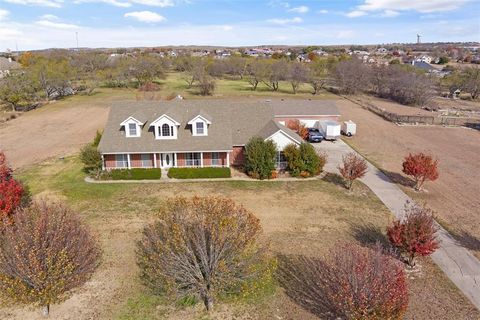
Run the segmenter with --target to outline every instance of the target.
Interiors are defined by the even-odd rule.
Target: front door
[[[161,154],[162,160],[161,158],[162,168],[170,168],[174,166],[174,157],[173,153],[163,153]]]

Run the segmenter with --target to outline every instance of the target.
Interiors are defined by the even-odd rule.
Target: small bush
[[[420,255],[423,256],[427,256],[433,253],[439,246],[438,242],[435,234],[437,230],[433,216],[433,212],[429,209],[424,207],[407,203],[405,207],[405,216],[403,220],[396,220],[392,225],[387,228],[387,235],[392,245],[397,248],[404,257],[408,265],[412,268],[415,264],[415,257]]]
[[[97,149],[97,147],[92,144],[88,144],[83,147],[82,148],[80,152],[80,159],[84,165],[84,171],[88,173],[90,173],[94,171],[96,171],[102,168],[102,158],[100,153]]]
[[[153,180],[161,178],[161,169],[159,168],[141,169],[143,168],[135,168],[131,169],[116,169],[112,170],[107,173],[106,179],[117,180]]]
[[[273,170],[275,170],[275,160],[277,152],[276,146],[274,142],[270,140],[265,141],[262,137],[253,137],[248,142],[245,147],[245,156],[246,160],[245,169],[248,174],[253,178],[260,179],[269,179]]]
[[[299,176],[304,178],[317,175],[321,172],[326,162],[326,157],[323,155],[319,156],[314,148],[311,144],[307,143],[302,143],[299,148],[293,144],[286,146],[283,152],[288,164],[287,168],[291,175],[295,177]]]
[[[203,168],[173,168],[169,169],[168,173],[168,177],[172,178],[181,179],[191,179],[214,178],[231,178],[231,172],[230,168],[224,167],[205,167]]]

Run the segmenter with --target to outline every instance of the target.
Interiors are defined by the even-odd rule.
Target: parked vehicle
[[[341,133],[346,136],[350,137],[356,134],[356,123],[350,120],[343,122]]]
[[[308,136],[308,141],[311,142],[321,142],[324,138],[324,137],[320,132],[318,129],[314,128],[308,128],[309,133]]]
[[[327,121],[319,121],[319,128],[320,134],[322,134],[323,135],[325,140],[336,140],[341,134],[341,126],[338,122],[330,120],[325,120]]]

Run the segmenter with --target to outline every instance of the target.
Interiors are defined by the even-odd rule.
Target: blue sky
[[[47,0],[0,0],[0,52],[7,48],[24,50],[56,47],[67,48],[76,46],[75,36],[78,32],[79,46],[98,47],[120,47],[176,45],[220,45],[233,46],[275,44],[299,45],[316,44],[367,44],[405,42],[414,42],[418,32],[425,42],[450,41],[480,41],[480,0],[313,0],[297,1],[269,0],[262,1],[244,0]]]

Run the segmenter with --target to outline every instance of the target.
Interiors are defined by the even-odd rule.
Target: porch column
[[[127,168],[130,169],[131,167],[131,163],[130,154],[127,154]]]
[[[200,166],[203,167],[203,152],[200,152]]]
[[[157,168],[157,160],[156,153],[153,153],[154,165],[154,166],[152,167]]]
[[[229,167],[230,167],[230,163],[229,152],[227,152],[226,155],[226,162],[227,162],[226,166]]]
[[[101,157],[102,161],[102,170],[105,170],[105,163],[104,156],[102,153]]]
[[[173,153],[174,155],[174,160],[173,167],[178,167],[177,160],[177,153]]]

